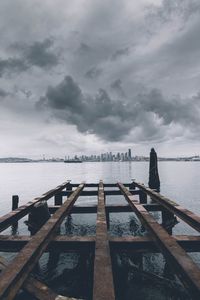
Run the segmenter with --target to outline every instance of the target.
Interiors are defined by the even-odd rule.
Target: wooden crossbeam
[[[150,236],[126,236],[120,237],[110,236],[109,239],[112,249],[119,251],[126,251],[131,250],[129,251],[144,252],[156,253],[160,252],[160,250],[156,245],[154,239]],[[177,242],[185,251],[190,252],[200,252],[200,236],[180,235],[176,235],[172,237],[177,241]]]
[[[94,275],[93,296],[93,300],[114,300],[115,298],[113,278],[111,261],[109,244],[107,230],[106,218],[105,203],[105,199],[103,182],[101,180],[99,184],[98,195],[98,207],[97,212],[96,235],[95,253],[94,266]]]
[[[97,205],[87,206],[77,206],[75,204],[71,211],[72,214],[76,214],[87,213],[85,214],[92,213],[96,213],[97,211]],[[132,210],[129,205],[116,205],[112,204],[114,205],[106,205],[105,210],[106,208],[106,212],[111,213],[131,212],[132,212]],[[144,207],[149,211],[162,211],[163,209],[162,205],[154,204],[143,204]],[[60,206],[55,205],[53,206],[50,205],[49,207],[49,211],[51,214],[55,212]]]
[[[113,249],[122,251],[127,250],[145,252],[160,252],[154,241],[151,236],[121,236],[123,237],[108,236],[109,243]],[[85,250],[88,251],[88,249],[92,250],[94,249],[96,237],[94,236],[66,236],[57,236],[50,242],[48,246],[45,250],[47,252],[56,248],[60,251],[81,251]],[[7,252],[15,252],[19,251],[30,241],[31,237],[27,236],[20,236],[0,235],[0,251]],[[176,235],[172,237],[174,237],[180,246],[189,252],[200,252],[200,236],[182,235]]]
[[[27,202],[26,204],[21,206],[13,211],[1,217],[0,218],[0,232],[4,230],[11,225],[26,215],[37,202],[50,199],[52,197],[58,192],[61,191],[69,185],[71,183],[68,181],[64,183],[51,190],[44,194],[40,197],[35,198],[31,201]]]
[[[87,190],[89,191],[85,190],[87,191],[82,191],[80,196],[96,196],[98,195],[98,191],[96,190]],[[106,190],[108,191],[104,191],[105,196],[114,196],[121,195],[121,192],[118,190]],[[62,191],[60,194],[63,196],[68,196],[73,192],[71,191]],[[131,193],[135,195],[137,195],[141,194],[141,191],[139,190],[132,190]]]
[[[172,268],[188,290],[191,296],[195,299],[200,299],[200,270],[198,267],[187,254],[178,244],[175,239],[166,232],[161,225],[156,222],[156,221],[139,202],[135,200],[133,195],[119,182],[118,185],[123,194],[124,194],[125,198],[149,232],[150,232],[156,243]]]
[[[45,250],[45,252],[47,252],[51,250],[57,249],[60,251],[64,251],[68,250],[73,251],[73,250],[88,251],[89,249],[93,250],[94,249],[95,241],[95,236],[65,236],[59,235],[61,236],[56,236],[49,244]],[[15,252],[19,251],[31,240],[31,236],[16,236],[4,235],[0,235],[0,251],[5,252]]]
[[[40,230],[36,233],[22,250],[18,254],[15,258],[9,265],[2,273],[0,277],[0,299],[5,300],[11,300],[13,299],[36,264],[38,260],[52,239],[55,235],[56,231],[59,227],[63,220],[70,211],[81,192],[84,187],[84,184],[81,184],[50,219],[44,224]]]
[[[86,187],[98,188],[99,184],[100,183],[85,183],[85,187],[88,188]],[[117,187],[117,183],[104,183],[104,188],[111,187]],[[71,183],[72,188],[73,187],[75,187],[79,186],[79,183]],[[124,186],[129,187],[133,184],[130,183],[124,183]]]
[[[142,184],[135,181],[134,180],[134,184],[139,188],[149,195],[151,198],[171,212],[178,216],[184,221],[196,230],[200,232],[200,216],[197,215],[191,211],[181,206],[175,202],[160,194]]]

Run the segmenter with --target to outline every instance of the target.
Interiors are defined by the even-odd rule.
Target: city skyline
[[[65,157],[65,161],[67,158],[68,160],[73,159],[79,159],[85,161],[131,161],[132,159],[131,149],[129,148],[127,152],[119,152],[113,153],[112,151],[108,152],[101,153],[96,155],[97,154],[85,155],[83,154],[79,156],[75,155],[73,157],[67,156],[69,157]]]

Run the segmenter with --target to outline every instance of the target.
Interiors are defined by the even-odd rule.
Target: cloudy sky
[[[170,156],[200,154],[200,0],[105,0],[42,0],[0,0],[0,128],[0,157],[12,156],[41,157],[44,153],[47,157],[86,153],[98,153],[104,151],[124,151],[131,146],[133,154],[144,155],[148,154],[151,147],[155,147],[160,155]]]

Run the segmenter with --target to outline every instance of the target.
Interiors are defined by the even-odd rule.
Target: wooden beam
[[[151,236],[128,236],[118,237],[110,236],[109,239],[111,247],[116,250],[123,251],[128,251],[126,250],[134,251],[156,253],[160,252],[160,249],[156,246],[155,242]],[[199,236],[178,235],[174,236],[173,236],[177,242],[185,251],[190,252],[200,252],[200,236]]]
[[[25,215],[29,213],[34,204],[35,204],[40,201],[47,200],[54,196],[57,192],[62,191],[70,182],[68,181],[47,192],[40,197],[35,198],[24,205],[23,205],[7,214],[1,217],[0,218],[0,232],[4,230],[8,227],[14,223],[18,220],[25,216]]]
[[[2,273],[0,277],[0,299],[5,300],[9,300],[13,299],[36,264],[38,260],[47,247],[51,240],[55,235],[56,231],[59,227],[63,220],[70,211],[72,207],[77,199],[84,186],[82,183],[57,211],[42,227],[31,239],[27,244],[18,254],[9,265]]]
[[[96,235],[95,253],[94,268],[94,275],[93,296],[93,300],[114,300],[115,298],[113,278],[109,244],[107,230],[106,218],[105,203],[105,199],[103,183],[101,180],[99,184],[98,195],[98,207],[97,212]]]
[[[195,299],[200,299],[200,270],[198,267],[187,254],[178,244],[175,239],[166,232],[161,225],[156,222],[156,221],[139,202],[135,200],[133,196],[123,185],[124,184],[118,183],[119,187],[126,199],[129,204],[147,229],[152,235],[157,245],[177,275],[191,295]]]
[[[58,299],[59,295],[57,294],[51,289],[46,285],[40,281],[36,279],[31,275],[29,275],[29,276],[25,281],[23,287],[23,289],[35,296],[37,299],[42,300],[54,300]],[[8,265],[8,263],[4,258],[0,257],[0,271],[4,270]]]
[[[83,213],[87,214],[92,213],[96,213],[97,211],[97,205],[89,206],[77,206],[75,204],[71,211],[72,214],[79,214]],[[106,212],[111,213],[131,212],[133,212],[130,206],[125,204],[126,205],[108,205],[104,208],[106,208]],[[162,211],[163,209],[164,208],[160,205],[156,204],[143,204],[144,207],[149,211]],[[53,205],[54,206],[49,206],[49,210],[52,215],[60,206],[57,206]]]
[[[127,250],[145,252],[160,252],[154,241],[151,236],[125,236],[121,237],[109,236],[108,239],[112,248],[122,251]],[[96,236],[62,236],[58,235],[49,244],[45,251],[49,251],[55,249],[55,248],[61,251],[84,251],[93,250],[95,245]],[[20,236],[0,235],[0,251],[5,252],[15,252],[19,251],[30,241],[31,237],[29,236]],[[181,235],[173,236],[181,247],[185,249],[188,252],[200,252],[200,236]]]
[[[87,188],[88,187],[98,188],[99,184],[100,183],[85,183],[85,187]],[[110,187],[117,187],[117,183],[104,183],[104,186],[105,188]],[[73,187],[75,187],[79,186],[79,183],[71,183],[72,188]],[[132,186],[132,183],[124,183],[124,186],[128,187]]]
[[[45,250],[45,252],[47,252],[56,248],[60,251],[66,251],[70,250],[71,251],[83,251],[93,250],[95,245],[95,236],[63,236],[59,235],[54,238],[49,244]],[[19,251],[31,240],[31,236],[16,236],[4,235],[0,235],[0,251],[5,252],[15,252]]]
[[[171,212],[178,216],[184,221],[196,230],[200,232],[200,216],[199,216],[187,209],[181,206],[175,202],[165,197],[151,189],[140,183],[134,181],[134,184],[139,188],[147,193],[151,198]]]
[[[82,191],[80,196],[98,196],[98,191],[96,190],[84,190],[86,191]],[[118,190],[106,190],[108,191],[104,191],[105,196],[113,196],[122,195],[120,191]],[[58,194],[64,196],[68,196],[73,192],[71,191],[62,191],[62,192]],[[139,195],[143,193],[142,191],[138,190],[132,190],[131,193],[135,195]]]

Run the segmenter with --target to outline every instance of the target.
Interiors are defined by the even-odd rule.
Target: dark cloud
[[[141,150],[141,141],[168,141],[162,147],[168,147],[169,143],[174,144],[174,138],[181,137],[184,142],[190,144],[191,138],[199,143],[199,120],[200,98],[198,93],[200,77],[199,69],[200,55],[200,41],[199,37],[200,19],[200,0],[153,0],[133,1],[129,0],[119,1],[100,1],[88,0],[86,5],[80,5],[79,1],[59,0],[59,5],[54,1],[40,1],[40,5],[32,5],[31,1],[17,0],[0,1],[0,30],[1,42],[0,53],[1,105],[0,127],[10,127],[11,141],[17,136],[11,129],[16,128],[25,141],[29,131],[36,129],[35,138],[45,128],[46,132],[40,136],[53,137],[56,141],[62,132],[60,139],[67,140],[62,152],[66,152],[66,144],[69,144],[69,135],[74,143],[73,151],[81,144],[80,139],[95,149],[109,145],[108,141],[123,141],[115,144],[121,148],[130,139]],[[16,138],[16,148],[23,144]],[[59,145],[55,152],[59,155],[61,149]],[[37,101],[38,112],[33,108]],[[34,122],[24,121],[25,116]],[[63,79],[66,73],[72,75]],[[9,117],[9,113],[16,116],[16,118]],[[10,92],[6,98],[4,91]],[[95,136],[86,135],[92,132]],[[49,152],[49,145],[45,151]],[[41,120],[40,126],[36,123]],[[21,124],[17,129],[17,123]],[[56,129],[52,132],[54,125]]]
[[[113,81],[110,86],[111,86],[112,89],[121,97],[125,98],[126,96],[124,91],[122,87],[122,83],[121,79],[116,79],[118,80]]]
[[[195,15],[200,13],[200,2],[197,0],[176,0],[172,1],[168,0],[163,0],[160,5],[150,5],[146,7],[146,13],[145,20],[147,24],[149,32],[153,33],[155,29],[156,30],[160,30],[161,26],[164,24],[171,23],[175,20],[179,19],[183,22],[181,22],[180,30],[187,26],[187,21]]]
[[[8,95],[10,94],[8,93],[4,90],[0,88],[0,98],[3,98],[7,96]]]
[[[28,69],[28,67],[27,63],[23,60],[19,58],[9,58],[7,59],[3,59],[5,60],[0,59],[0,77],[1,77],[5,74],[11,74],[15,73],[22,72]]]
[[[99,77],[102,73],[102,69],[101,68],[94,67],[90,68],[85,74],[85,78],[86,77],[90,79],[95,79]]]
[[[34,43],[30,45],[18,44],[12,45],[12,48],[16,50],[18,53],[18,57],[13,57],[5,59],[0,59],[0,77],[1,77],[5,74],[11,74],[25,71],[31,67],[32,66],[36,66],[42,68],[50,68],[58,64],[58,59],[56,55],[50,51],[50,49],[53,45],[53,41],[49,39],[46,39],[42,42],[34,42]]]
[[[85,95],[81,90],[77,83],[70,76],[66,76],[64,80],[58,85],[54,87],[49,87],[46,93],[45,97],[41,98],[37,105],[41,108],[48,108],[55,118],[59,119],[68,123],[76,125],[79,132],[86,133],[92,133],[107,141],[121,141],[130,134],[131,131],[138,128],[141,132],[141,141],[144,137],[150,140],[155,140],[159,138],[166,138],[165,133],[168,127],[172,124],[176,124],[191,131],[200,127],[200,110],[198,106],[199,99],[199,95],[190,99],[182,99],[177,97],[170,99],[165,99],[161,92],[155,88],[147,93],[139,94],[134,98],[124,101],[118,101],[111,99],[106,90],[100,89],[96,95],[92,96]]]
[[[52,48],[53,42],[51,39],[46,39],[42,42],[36,42],[33,44],[29,46],[25,47],[24,56],[25,59],[29,65],[32,65],[37,66],[42,68],[51,67],[52,67],[58,64],[58,59],[56,55],[50,51],[51,46]]]
[[[85,55],[85,54],[89,54],[92,50],[92,48],[90,46],[85,43],[81,43],[78,49],[78,54]]]
[[[130,50],[129,49],[128,47],[120,49],[119,49],[112,54],[111,59],[112,61],[113,59],[113,61],[118,59],[123,56],[127,56],[128,55]]]

